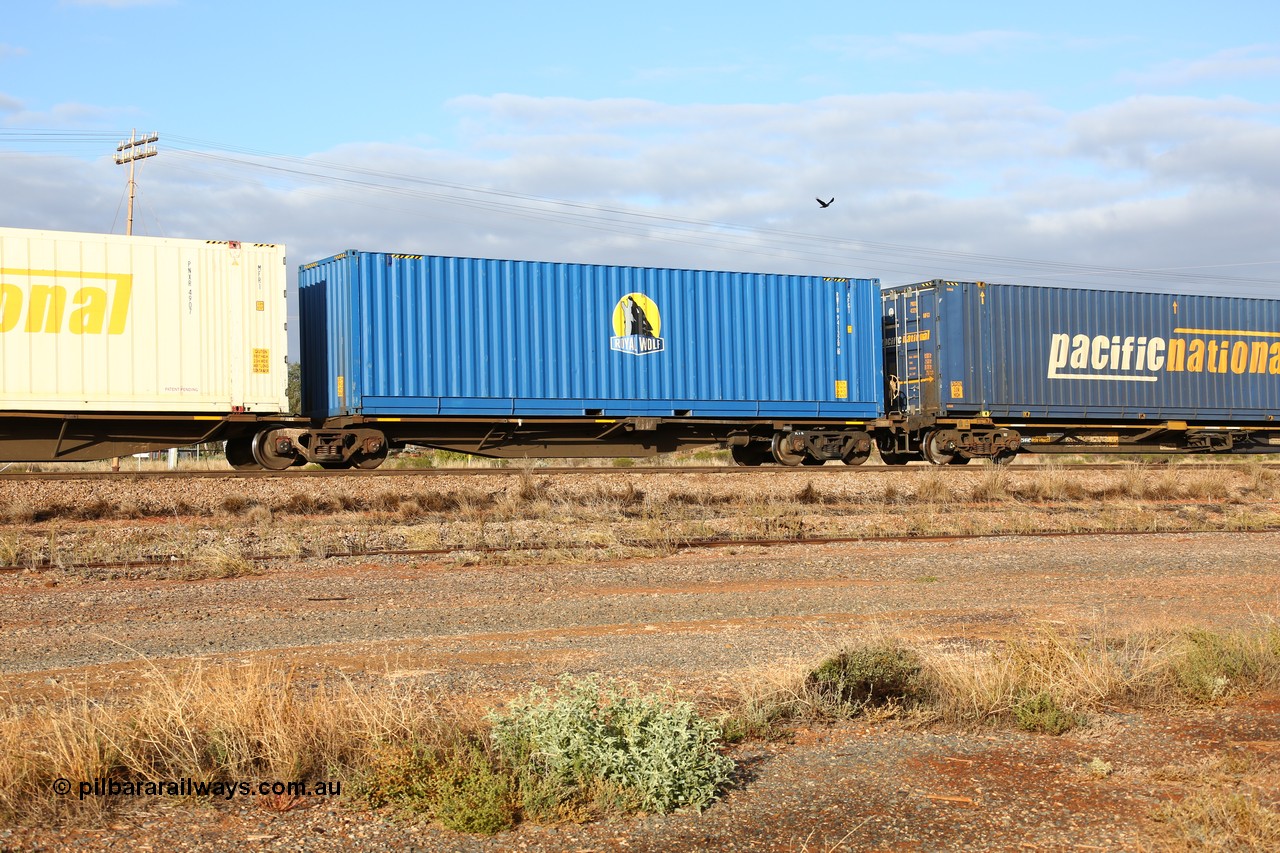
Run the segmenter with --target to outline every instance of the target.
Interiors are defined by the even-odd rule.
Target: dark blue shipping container
[[[641,416],[711,418],[796,418],[869,419],[879,414],[883,395],[879,288],[876,280],[477,259],[349,251],[300,268],[304,413],[313,416]]]
[[[1100,421],[1174,420],[1205,423],[1268,423],[1280,412],[1280,300],[1093,290],[1069,288],[935,281],[884,290],[886,365],[890,390],[889,408],[905,412],[1004,419],[1062,419]]]

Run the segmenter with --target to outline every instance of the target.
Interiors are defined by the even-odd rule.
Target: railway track
[[[781,538],[720,537],[682,540],[671,544],[676,550],[711,549],[735,547],[777,547],[781,546],[886,543],[943,543],[987,539],[1029,538],[1034,539],[1067,539],[1104,536],[1154,536],[1184,534],[1199,531],[1097,528],[1088,530],[1024,532],[988,532],[984,533],[866,536],[808,536]],[[443,557],[458,553],[497,554],[579,549],[588,550],[620,546],[652,547],[652,542],[623,542],[608,546],[583,543],[568,546],[564,544],[522,543],[506,546],[472,546],[460,545],[428,549],[344,549],[325,554],[315,554],[311,558],[428,557]],[[54,568],[67,569],[140,569],[184,566],[195,562],[173,555],[154,558],[118,561],[41,564],[30,566],[0,566],[0,574],[14,574],[26,571],[44,572]],[[268,555],[243,555],[246,561],[256,564],[303,559],[296,554],[272,554]],[[1280,527],[1250,528],[1249,533],[1280,533]]]
[[[898,466],[847,466],[839,464],[790,468],[776,465],[744,467],[722,465],[710,466],[553,466],[537,467],[517,466],[482,468],[421,468],[261,471],[104,471],[0,472],[0,481],[118,480],[237,479],[359,478],[443,476],[450,477],[577,474],[582,475],[616,474],[629,475],[684,474],[745,476],[775,474],[787,472],[831,476],[909,473],[939,469],[925,462]],[[1141,465],[1159,470],[1169,466],[1165,463],[1146,464],[1127,461],[1111,463],[1084,463],[1065,466],[1060,470],[1078,471],[1121,470]],[[1179,470],[1213,470],[1247,463],[1206,462],[1183,462],[1176,465]],[[1011,464],[1001,468],[1011,473],[1033,473],[1045,470],[1042,464]],[[981,470],[989,466],[978,465],[953,469],[959,471]],[[1261,468],[1280,469],[1280,463],[1261,463]]]

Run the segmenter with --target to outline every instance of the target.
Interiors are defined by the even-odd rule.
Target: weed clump
[[[719,754],[720,729],[698,715],[691,704],[599,685],[596,681],[566,679],[552,692],[537,688],[511,704],[506,713],[490,715],[492,742],[513,773],[518,800],[525,818],[540,822],[556,822],[591,815],[635,810],[664,814],[682,807],[701,809],[713,801],[734,767],[732,760]]]
[[[1083,716],[1063,708],[1053,694],[1047,691],[1023,697],[1013,708],[1014,719],[1018,726],[1024,730],[1055,735],[1060,735],[1083,724],[1086,720]]]
[[[1179,654],[1175,655],[1170,666],[1171,675],[1178,693],[1195,702],[1204,703],[1214,702],[1251,685],[1274,680],[1280,669],[1280,630],[1273,629],[1260,635],[1231,634],[1226,635],[1198,629],[1188,632],[1183,638]]]
[[[820,491],[814,486],[812,482],[809,482],[796,493],[795,499],[798,503],[810,505],[823,503],[824,498]]]
[[[918,653],[899,645],[886,643],[846,649],[826,660],[807,675],[806,686],[824,704],[834,709],[843,709],[848,713],[856,713],[866,707],[882,706],[893,702],[909,704],[918,701],[924,694],[921,676],[923,665]]]
[[[417,741],[382,744],[374,750],[357,784],[358,795],[375,808],[390,805],[425,815],[454,831],[482,834],[495,834],[512,827],[517,819],[510,774],[505,771],[481,738],[473,734],[460,735],[447,742],[433,744]]]

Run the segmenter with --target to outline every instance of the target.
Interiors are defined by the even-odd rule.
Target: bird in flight
[[[834,196],[830,200],[824,201],[820,198],[814,199],[817,201],[821,208],[828,208],[835,200]]]

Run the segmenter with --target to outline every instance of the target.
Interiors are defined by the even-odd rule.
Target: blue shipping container
[[[891,390],[889,408],[906,412],[1013,419],[1065,419],[1095,421],[1180,420],[1195,422],[1270,422],[1280,411],[1280,300],[1107,291],[1069,288],[936,281],[884,291],[886,365]]]
[[[477,259],[350,251],[300,267],[304,412],[311,416],[642,416],[712,418],[874,418],[881,409],[880,293],[877,280]]]

